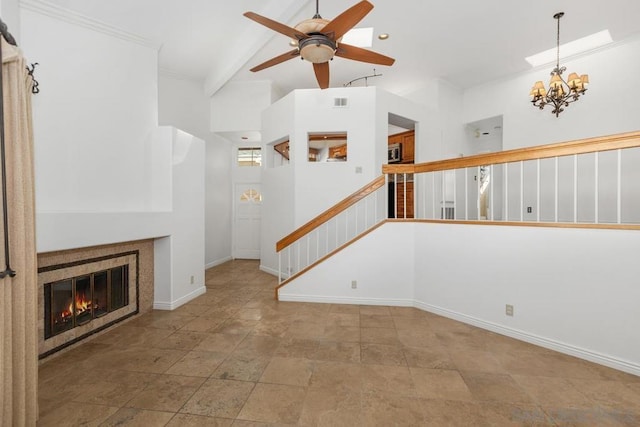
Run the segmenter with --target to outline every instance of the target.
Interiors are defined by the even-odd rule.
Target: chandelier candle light
[[[537,81],[532,88],[530,94],[533,105],[541,110],[548,105],[553,106],[552,114],[559,115],[569,104],[578,100],[580,96],[586,92],[586,87],[589,82],[589,78],[587,74],[579,75],[575,73],[570,73],[566,82],[561,75],[567,68],[559,66],[560,30],[560,18],[564,16],[564,12],[559,12],[553,16],[557,21],[557,44],[556,67],[550,72],[551,77],[548,91],[545,87],[542,81]]]

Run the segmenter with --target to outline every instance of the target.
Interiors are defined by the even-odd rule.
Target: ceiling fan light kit
[[[323,19],[320,15],[318,9],[318,0],[316,0],[316,13],[313,18],[301,22],[293,28],[252,12],[245,12],[244,16],[292,39],[289,44],[296,49],[273,58],[252,68],[251,71],[256,72],[283,62],[298,56],[307,61],[312,63],[319,87],[323,89],[329,87],[329,69],[328,62],[336,56],[363,62],[389,66],[395,63],[394,59],[369,50],[341,43],[342,36],[350,30],[359,22],[373,9],[373,5],[365,0],[361,1],[345,11],[332,20]]]
[[[336,43],[330,39],[321,34],[311,34],[309,37],[304,39],[299,42],[299,50],[301,58],[315,64],[316,63],[323,63],[333,59],[336,49]]]
[[[559,62],[560,36],[560,18],[564,17],[564,12],[559,12],[553,16],[557,21],[557,36],[556,67],[550,72],[551,77],[548,90],[542,81],[537,81],[532,88],[530,92],[532,105],[542,110],[548,105],[553,107],[552,112],[557,118],[562,111],[572,103],[576,101],[586,92],[589,79],[588,74],[579,75],[576,73],[570,73],[566,81],[562,78],[562,74],[566,71],[566,67],[560,67]]]

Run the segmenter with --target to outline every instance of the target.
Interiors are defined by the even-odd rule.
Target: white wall
[[[440,114],[440,120],[442,128],[442,158],[451,158],[458,157],[460,153],[465,152],[466,144],[466,137],[460,112],[463,106],[463,91],[447,82],[440,79],[438,89],[438,106]]]
[[[211,99],[204,94],[203,85],[199,82],[161,74],[159,78],[159,121],[161,125],[171,125],[183,130],[205,141],[205,266],[209,268],[229,260],[231,255],[231,142],[210,132],[210,112]]]
[[[568,107],[556,118],[548,107],[543,111],[533,107],[524,96],[536,80],[548,82],[550,65],[508,79],[467,90],[464,96],[464,122],[470,122],[503,114],[503,150],[633,131],[640,129],[640,107],[637,100],[640,95],[640,88],[626,82],[640,74],[640,37],[632,39],[562,63],[569,72],[588,73],[592,83],[585,95]],[[559,220],[585,222],[595,220],[595,184],[594,155],[578,156],[578,177],[577,214],[574,218],[573,161],[568,158],[560,159]],[[539,209],[542,219],[554,219],[555,187],[552,180],[555,173],[553,161],[542,161],[541,166],[542,188],[539,207],[536,203],[536,178],[535,165],[525,162],[524,179],[524,202],[525,210],[522,214],[525,220],[535,220]],[[640,184],[635,176],[638,172],[635,166],[639,150],[624,150],[623,155],[622,222],[637,222],[640,218]],[[616,222],[616,185],[617,175],[615,161],[609,152],[600,155],[599,174],[599,220],[607,222]],[[520,192],[519,185],[509,185],[509,219],[519,219],[521,214],[519,207]],[[516,184],[520,179],[520,168],[512,168],[508,178]],[[531,214],[526,212],[527,205],[532,207]]]
[[[640,267],[635,260],[640,250],[640,241],[633,231],[484,226],[480,227],[439,224],[415,224],[415,253],[423,261],[416,264],[415,298],[419,307],[558,350],[640,374],[640,345],[634,325],[640,321],[640,315],[636,306],[640,293],[637,283]],[[514,305],[514,317],[505,316],[505,303]]]
[[[290,144],[291,161],[295,171],[295,227],[300,226],[369,182],[381,174],[380,161],[376,162],[376,151],[386,147],[386,126],[384,136],[384,145],[378,141],[374,124],[377,100],[375,87],[368,88],[350,88],[298,90],[294,91],[295,101],[295,113],[294,129]],[[318,132],[347,133],[347,162],[308,162],[308,134]],[[334,98],[348,98],[347,108],[334,107]],[[361,173],[356,172],[357,167],[361,168]]]
[[[32,61],[38,61],[37,77],[41,85],[41,92],[33,98],[37,237],[37,251],[44,252],[158,237],[169,234],[171,217],[171,144],[157,127],[157,52],[153,47],[109,33],[104,27],[97,31],[74,19],[57,19],[48,14],[40,11],[33,5],[20,11],[22,48]]]
[[[276,96],[276,92],[272,88],[272,84],[268,81],[257,81],[247,82],[229,82],[218,91],[211,99],[211,131],[216,132],[261,130],[261,114],[264,109],[270,106],[274,100],[271,96]]]
[[[295,206],[294,199],[295,177],[292,163],[274,166],[271,155],[274,151],[273,142],[289,139],[293,132],[294,120],[295,96],[292,92],[272,105],[262,113],[262,140],[263,162],[261,178],[263,198],[262,207],[261,242],[261,252],[260,269],[277,275],[278,258],[275,249],[276,242],[292,231],[294,227]]]
[[[638,130],[639,125],[640,107],[637,101],[640,96],[640,87],[630,84],[640,73],[640,38],[636,38],[625,43],[616,45],[569,61],[562,61],[561,65],[567,67],[568,72],[576,72],[580,74],[589,74],[591,83],[585,95],[565,109],[557,119],[548,106],[544,112],[534,108],[528,100],[528,94],[533,83],[538,80],[548,83],[551,66],[544,67],[512,78],[470,89],[465,91],[463,121],[467,123],[494,116],[503,115],[503,149],[510,149]]]
[[[413,306],[415,261],[412,250],[414,238],[412,224],[388,223],[348,247],[337,256],[332,257],[281,289],[278,298],[284,301],[304,301],[354,304]],[[357,289],[352,289],[352,281],[356,281]],[[410,248],[406,252],[403,248]]]
[[[204,94],[203,82],[178,77],[166,74],[161,71],[158,78],[158,120],[160,125],[166,125],[176,127],[207,142],[212,133],[209,128],[210,112],[210,98]]]
[[[37,212],[36,217],[36,228],[37,232],[36,241],[38,253],[73,249],[167,236],[171,233],[172,212],[46,212]]]
[[[490,135],[476,135],[476,129],[468,125],[465,128],[466,143],[464,145],[464,150],[461,152],[466,156],[494,152],[502,151],[502,131],[491,129]]]
[[[154,307],[173,309],[204,291],[204,144],[202,140],[171,128],[158,128],[157,48],[138,38],[133,38],[107,26],[99,26],[47,4],[46,11],[39,9],[38,3],[31,3],[21,10],[22,47],[31,60],[40,62],[37,72],[41,92],[33,99],[37,228],[37,246],[39,252],[69,249],[156,237]],[[190,111],[181,116],[186,120],[197,111]],[[207,115],[202,113],[204,124],[206,130]]]
[[[205,178],[204,170],[205,158],[205,150],[204,141],[172,127],[172,207],[171,236],[156,241],[154,263],[156,267],[154,285],[154,308],[171,310],[206,292],[204,271],[205,259]]]
[[[19,46],[21,41],[20,38],[20,25],[19,0],[0,0],[0,17],[2,17],[3,22],[7,25],[8,29],[11,34],[16,40]]]
[[[406,98],[424,106],[425,110],[424,118],[417,133],[419,137],[416,141],[416,163],[431,161],[454,157],[458,157],[460,153],[465,152],[465,138],[462,117],[463,91],[440,78],[426,81],[424,86],[406,94]]]
[[[414,223],[387,223],[281,289],[280,298],[284,300],[363,304],[411,305],[520,339],[640,375],[640,346],[635,325],[640,321],[640,313],[636,307],[640,294],[637,284],[640,268],[636,260],[640,247],[640,242],[635,231],[541,228]],[[514,305],[514,317],[505,316],[505,304]],[[358,289],[351,289],[351,280],[357,280]]]
[[[206,145],[206,163],[205,178],[206,204],[205,211],[206,215],[205,228],[206,254],[205,263],[207,269],[213,267],[231,259],[232,249],[232,175],[231,171],[232,165],[233,148],[231,142],[217,135],[213,135]]]
[[[227,162],[224,178],[221,169],[211,181],[218,197],[215,203],[219,205],[223,203],[222,196],[226,197],[228,209],[230,224],[217,222],[209,228],[217,227],[218,231],[226,231],[225,244],[229,249],[229,256],[233,255],[233,241],[232,224],[234,224],[233,213],[233,205],[234,189],[237,184],[248,183],[260,183],[262,179],[261,172],[262,168],[237,168],[236,163],[236,150],[242,146],[249,146],[253,147],[262,145],[260,139],[260,131],[262,127],[262,112],[281,96],[277,90],[270,81],[257,81],[253,82],[228,82],[210,98],[210,129],[218,135],[218,141],[226,141],[225,152],[218,150],[215,154],[211,153],[211,159],[218,155],[217,165],[221,166],[222,159]],[[268,162],[267,157],[273,154],[273,148],[263,146],[263,164]],[[249,143],[231,143],[247,135],[251,138]],[[265,195],[263,190],[263,212],[265,202],[268,206],[273,199]],[[212,266],[227,258],[219,258],[214,261],[208,261],[208,266]],[[261,234],[270,232],[262,227]],[[277,122],[281,120],[276,116],[272,119]],[[265,138],[263,133],[262,141],[272,141]],[[227,186],[224,190],[220,188],[223,184]],[[272,148],[270,153],[267,148]],[[276,193],[274,197],[280,197]]]
[[[157,125],[157,52],[155,48],[119,38],[30,10],[21,9],[21,46],[31,61],[38,62],[37,75],[41,91],[33,100],[35,155],[36,205],[37,211],[110,212],[143,210],[148,203],[145,182],[145,143]]]
[[[261,249],[261,266],[268,271],[277,271],[276,242],[324,211],[381,175],[381,166],[387,159],[388,113],[393,113],[417,122],[417,130],[427,119],[427,109],[415,103],[372,87],[358,88],[344,88],[296,90],[274,104],[263,113],[263,140],[266,156],[273,152],[273,143],[289,139],[291,163],[281,165],[268,161],[263,171],[263,235]],[[347,133],[347,160],[343,162],[308,162],[308,134],[320,132]],[[347,98],[347,107],[335,107],[334,98]],[[427,125],[424,133],[419,133],[424,140],[429,134]]]

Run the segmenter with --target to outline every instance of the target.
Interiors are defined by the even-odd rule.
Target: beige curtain
[[[37,265],[35,243],[35,226],[32,119],[31,114],[31,78],[26,71],[26,64],[19,49],[2,40],[2,61],[5,132],[5,143],[10,266],[16,272],[15,276],[0,278],[0,426],[34,426],[37,419],[37,276]],[[0,271],[4,270],[6,258],[4,245],[0,245]],[[4,232],[0,231],[4,239]]]

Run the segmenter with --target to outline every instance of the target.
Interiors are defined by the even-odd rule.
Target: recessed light
[[[385,40],[389,38],[389,34],[387,33],[382,33],[378,35],[378,38],[381,40]]]

